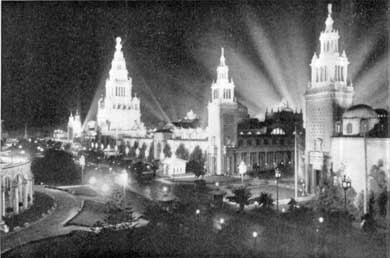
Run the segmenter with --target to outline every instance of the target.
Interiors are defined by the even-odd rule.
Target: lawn
[[[66,224],[71,225],[75,225],[91,227],[92,226],[98,221],[103,221],[106,216],[105,209],[105,204],[89,200],[85,200],[83,208],[82,211],[70,221]]]

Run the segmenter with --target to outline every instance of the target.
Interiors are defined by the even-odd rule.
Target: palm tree
[[[264,192],[262,192],[259,196],[251,200],[251,202],[256,202],[258,203],[260,207],[267,209],[271,209],[273,207],[273,203],[274,201],[272,197],[272,194]]]
[[[249,200],[252,195],[249,190],[245,187],[239,187],[241,188],[234,189],[233,192],[234,196],[227,197],[229,201],[235,202],[235,203],[239,204],[239,211],[243,211],[245,206],[250,204],[250,200]]]

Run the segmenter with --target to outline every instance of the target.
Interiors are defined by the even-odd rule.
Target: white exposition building
[[[321,48],[319,56],[314,54],[311,64],[311,80],[305,93],[306,119],[306,148],[305,152],[306,164],[306,173],[300,176],[305,178],[307,190],[312,193],[317,191],[322,179],[329,176],[335,176],[334,180],[340,182],[340,176],[346,175],[352,179],[352,186],[357,192],[364,191],[364,196],[367,196],[369,176],[367,171],[373,166],[378,164],[388,172],[389,168],[390,139],[386,133],[381,136],[374,135],[373,129],[383,127],[385,123],[378,124],[378,117],[387,116],[387,111],[383,110],[384,114],[378,113],[366,105],[352,105],[354,93],[354,89],[348,79],[348,60],[344,50],[340,56],[338,45],[339,35],[337,30],[333,29],[332,5],[328,4],[328,16],[325,23],[325,31],[321,32],[320,38]]]
[[[143,123],[141,122],[140,99],[136,96],[133,97],[132,92],[132,79],[128,76],[128,72],[122,50],[121,37],[116,37],[116,50],[112,61],[108,79],[106,80],[105,89],[105,96],[100,99],[98,103],[97,120],[97,125],[100,131],[104,135],[116,135],[120,134],[128,136],[143,137],[146,135],[146,130]]]

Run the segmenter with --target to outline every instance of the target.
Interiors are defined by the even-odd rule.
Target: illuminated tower
[[[217,80],[211,84],[211,100],[208,105],[208,127],[209,133],[208,141],[209,139],[208,162],[208,173],[213,174],[220,175],[226,172],[227,165],[232,163],[226,160],[226,147],[235,146],[237,135],[237,125],[239,117],[238,109],[238,105],[234,96],[234,91],[235,85],[228,75],[228,67],[225,62],[224,51],[222,47],[221,52],[220,63],[217,69]]]
[[[76,137],[80,137],[82,132],[82,127],[81,120],[78,110],[76,110],[76,113],[74,117],[73,126],[73,136]]]
[[[344,51],[340,55],[339,50],[339,32],[333,28],[332,9],[332,5],[328,4],[328,16],[325,23],[325,29],[320,35],[320,52],[318,56],[315,52],[311,62],[311,79],[305,93],[306,119],[306,162],[307,166],[306,171],[306,179],[308,183],[308,189],[311,193],[319,183],[324,173],[330,169],[330,164],[328,164],[331,138],[334,134],[335,124],[345,109],[351,106],[354,94],[354,90],[351,84],[348,80],[348,66],[349,62]]]
[[[74,117],[72,113],[71,112],[68,121],[67,132],[68,130],[68,140],[72,140],[75,137],[80,137],[82,132],[82,128],[81,119],[78,110],[77,110],[75,115]]]
[[[122,50],[121,37],[116,37],[116,50],[112,61],[108,79],[106,80],[105,89],[105,97],[100,99],[98,105],[97,120],[99,128],[103,134],[115,134],[119,133],[126,134],[135,134],[135,132],[142,134],[146,131],[142,122],[141,123],[140,102],[138,97],[132,95],[132,80],[128,75],[128,71],[126,67],[126,64]]]

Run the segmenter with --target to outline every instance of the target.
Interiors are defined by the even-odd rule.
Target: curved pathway
[[[81,205],[81,200],[63,191],[53,189],[49,189],[37,186],[33,190],[47,194],[53,198],[57,206],[53,212],[45,217],[37,221],[32,223],[29,227],[21,229],[22,230],[2,235],[1,240],[1,254],[20,245],[33,241],[55,236],[67,234],[74,230],[89,230],[83,227],[67,226],[65,228],[64,224],[71,218],[76,215]]]

